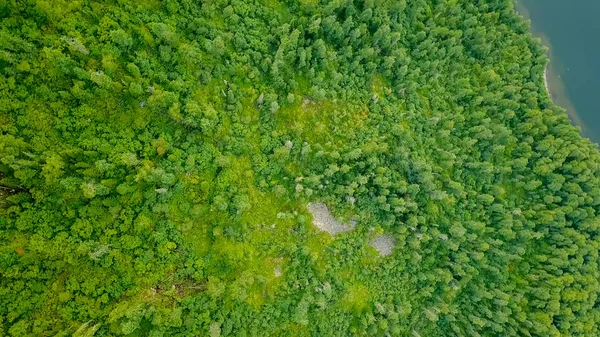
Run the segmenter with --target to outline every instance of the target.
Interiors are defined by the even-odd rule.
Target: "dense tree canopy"
[[[563,110],[552,103],[544,87],[543,74],[547,61],[544,46],[530,35],[528,25],[514,10],[514,0],[108,0],[0,0],[0,336],[31,336],[599,336],[600,313],[600,217],[600,154],[596,145],[582,138]],[[315,201],[326,202],[339,219],[357,219],[356,229],[333,236],[316,230],[306,204]],[[381,257],[367,242],[383,231],[392,236],[396,245],[391,256]]]

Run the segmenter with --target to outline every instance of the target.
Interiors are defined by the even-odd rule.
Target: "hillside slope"
[[[0,335],[25,336],[599,336],[600,152],[571,125],[563,109],[552,103],[544,87],[545,50],[515,11],[513,0],[278,0],[0,1]],[[353,225],[331,235],[314,226],[308,203],[324,203],[340,223]],[[386,254],[378,254],[372,244],[385,238]]]

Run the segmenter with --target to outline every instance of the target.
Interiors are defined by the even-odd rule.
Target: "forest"
[[[548,50],[530,32],[530,25],[516,12],[513,0],[0,0],[0,336],[151,336],[412,336],[600,336],[600,150],[571,124],[564,109],[552,103],[543,82]],[[310,207],[342,222],[334,236],[319,229]],[[388,253],[376,250],[380,243],[394,244]]]

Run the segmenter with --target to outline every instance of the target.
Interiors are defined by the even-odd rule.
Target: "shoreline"
[[[551,51],[552,50],[550,42],[543,32],[537,31],[536,30],[530,17],[528,10],[519,0],[514,8],[517,15],[521,17],[522,19],[530,22],[529,32],[532,36],[540,38],[542,42],[541,43],[548,48],[546,55],[548,62],[545,67],[543,75],[543,83],[548,97],[551,102],[565,110],[565,112],[571,122],[571,124],[580,128],[582,137],[588,138],[590,137],[584,136],[585,131],[584,124],[577,113],[569,97],[565,93],[565,85],[560,76],[557,80],[556,75],[551,68],[550,63],[553,59]],[[554,83],[554,90],[551,89],[550,81],[552,76],[554,82],[559,81],[559,83]],[[553,98],[553,91],[557,95]]]
[[[550,67],[551,58],[549,54],[546,55],[549,61],[545,68],[543,75],[543,82],[548,98],[553,104],[558,106],[565,110],[565,112],[573,125],[580,128],[582,137],[589,138],[588,136],[584,135],[585,129],[583,121],[581,120],[568,96],[560,95],[565,91],[564,84],[560,78],[556,79],[556,75]],[[554,91],[551,87],[551,75],[554,80]],[[553,96],[554,93],[557,96]]]
[[[543,74],[543,80],[547,95],[552,102],[556,104],[553,99],[548,77],[548,75],[550,64],[550,45],[545,39],[543,35],[538,36],[542,40],[542,44],[548,48],[546,55],[548,62],[545,67]],[[532,36],[535,36],[533,25],[527,8],[518,1],[514,8],[514,10],[518,16],[519,16],[524,20],[529,21],[530,23],[529,31]]]
[[[548,78],[548,72],[549,64],[547,64],[544,71],[543,76],[544,83],[547,94],[550,100],[553,101],[552,95],[550,89]]]

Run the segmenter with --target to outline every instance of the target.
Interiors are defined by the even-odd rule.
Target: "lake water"
[[[533,35],[542,38],[545,45],[549,47],[550,66],[548,74],[549,86],[555,103],[566,109],[573,123],[580,126],[584,136],[600,144],[600,109],[598,109],[600,94],[600,0],[520,0],[517,8],[520,14],[531,20]]]

